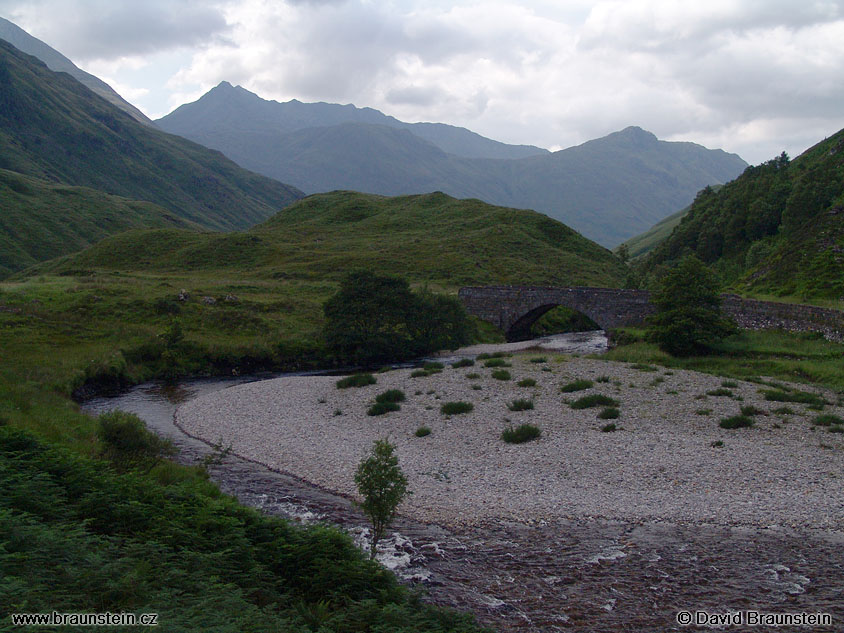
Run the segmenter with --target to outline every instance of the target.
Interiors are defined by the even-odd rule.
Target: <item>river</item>
[[[756,611],[784,614],[804,612],[830,614],[833,624],[799,630],[844,631],[844,531],[795,531],[775,526],[762,529],[715,525],[609,521],[594,517],[579,517],[548,523],[498,522],[462,530],[449,530],[400,516],[378,558],[407,583],[424,588],[431,603],[473,612],[480,622],[499,631],[688,631],[676,621],[679,612],[719,613]],[[245,504],[299,522],[327,521],[347,531],[365,548],[368,523],[347,498],[313,486],[289,474],[274,472],[258,464],[230,455],[209,466],[210,475],[220,488]],[[92,415],[117,408],[138,414],[159,435],[170,438],[179,449],[177,460],[190,465],[213,453],[207,444],[184,434],[172,421],[177,406],[191,398],[263,377],[240,377],[229,379],[196,379],[171,388],[146,383],[116,397],[92,399],[82,407]],[[580,333],[550,337],[537,341],[467,348],[453,356],[470,356],[485,351],[537,348],[555,353],[592,353],[606,348],[604,333]],[[789,627],[756,627],[754,631],[797,630]]]

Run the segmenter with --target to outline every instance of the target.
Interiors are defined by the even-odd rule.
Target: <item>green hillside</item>
[[[623,245],[627,247],[630,260],[634,261],[640,260],[670,236],[675,227],[679,225],[682,219],[688,212],[692,205],[690,205],[669,216],[657,223],[647,231],[624,242]],[[718,191],[724,185],[715,185],[710,188],[714,191]]]
[[[99,269],[158,272],[230,270],[258,277],[328,281],[340,279],[348,270],[362,268],[403,276],[418,282],[431,282],[451,287],[469,284],[526,284],[618,286],[625,268],[610,252],[544,215],[535,212],[497,207],[475,200],[457,200],[441,193],[391,198],[343,191],[311,196],[288,207],[263,224],[241,234],[196,233],[176,230],[136,231],[111,237],[79,254],[35,268],[41,273]]]
[[[200,228],[188,221],[177,217],[163,208],[151,203],[125,199],[88,188],[53,183],[0,169],[0,199],[3,203],[0,218],[0,278],[41,261],[80,250],[110,235],[126,230],[142,228]]]
[[[23,54],[5,41],[0,41],[0,168],[47,180],[91,188],[132,199],[149,201],[168,209],[173,215],[216,230],[242,229],[261,221],[302,195],[297,189],[242,169],[217,152],[141,124],[64,73],[54,73],[34,57]]]
[[[655,272],[660,265],[669,265],[687,252],[693,252],[716,269],[726,281],[739,291],[760,295],[773,295],[810,300],[840,301],[844,295],[844,129],[791,161],[784,155],[760,165],[748,168],[741,176],[718,191],[707,189],[700,193],[689,211],[667,240],[661,243],[641,265],[646,274]]]
[[[645,232],[624,242],[622,245],[627,247],[629,256],[631,260],[635,260],[647,254],[668,237],[686,214],[690,207],[686,207],[655,224],[652,228]]]

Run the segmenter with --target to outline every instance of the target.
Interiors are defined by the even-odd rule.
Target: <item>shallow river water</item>
[[[529,525],[517,522],[498,522],[462,530],[450,530],[401,517],[378,558],[408,583],[422,587],[432,603],[473,612],[480,622],[498,631],[678,631],[708,627],[682,626],[677,615],[685,611],[702,620],[708,614],[742,613],[746,623],[752,612],[783,614],[810,613],[828,615],[832,624],[816,626],[780,626],[720,625],[718,631],[844,631],[844,531],[794,531],[773,526],[763,529],[713,525],[610,521],[595,517],[578,517],[558,522]],[[302,522],[325,521],[349,531],[363,547],[368,536],[366,521],[348,499],[316,487],[293,476],[229,455],[208,470],[222,490],[263,511]],[[152,384],[141,385],[117,397],[89,400],[82,408],[93,414],[117,408],[140,415],[152,430],[173,440],[180,450],[178,461],[195,464],[211,451],[207,444],[184,434],[172,421],[179,404],[200,395],[259,378],[232,379],[192,380],[171,389]],[[506,351],[534,347],[556,352],[591,353],[607,345],[601,333],[585,333],[502,346]],[[466,356],[490,350],[486,347],[460,351]]]

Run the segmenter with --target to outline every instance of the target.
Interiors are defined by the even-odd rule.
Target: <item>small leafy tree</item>
[[[685,257],[663,277],[651,299],[658,311],[649,320],[650,325],[649,340],[657,343],[660,349],[676,356],[686,356],[707,351],[714,343],[735,332],[736,324],[723,316],[720,309],[721,302],[718,279],[694,254]]]
[[[395,447],[387,440],[378,440],[374,444],[370,455],[359,464],[355,474],[355,484],[364,501],[358,504],[372,523],[373,533],[369,558],[374,559],[377,552],[377,545],[395,516],[398,507],[409,493],[407,489],[407,480],[398,464],[398,458],[394,454]]]

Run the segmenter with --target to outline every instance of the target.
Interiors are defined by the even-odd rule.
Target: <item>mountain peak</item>
[[[608,137],[613,137],[638,144],[650,144],[658,141],[658,138],[652,133],[637,126],[629,126],[618,132],[608,135]]]

